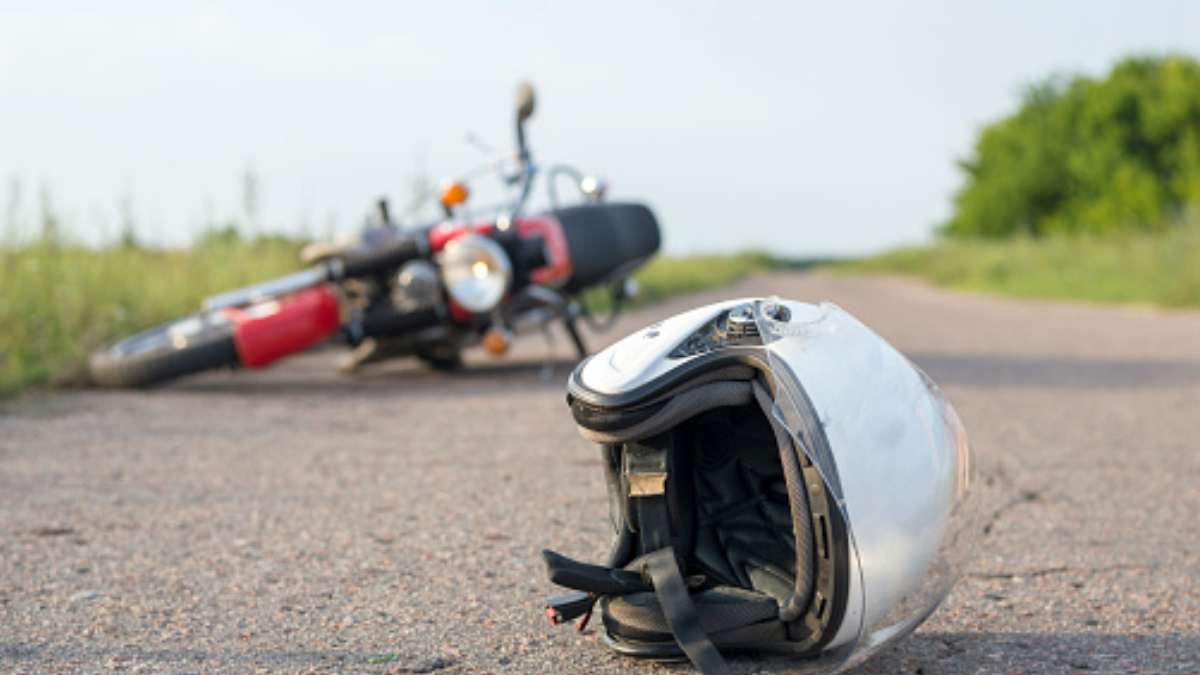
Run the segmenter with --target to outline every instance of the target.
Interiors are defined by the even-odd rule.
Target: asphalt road
[[[577,436],[563,400],[566,360],[547,370],[545,344],[535,336],[511,359],[499,363],[473,356],[477,368],[457,375],[436,374],[402,362],[379,366],[352,380],[334,373],[331,352],[308,355],[265,372],[207,375],[147,393],[85,391],[26,397],[0,411],[0,671],[9,672],[297,672],[664,672],[685,667],[640,664],[610,654],[595,632],[549,628],[541,612],[542,597],[551,592],[537,554],[546,545],[583,558],[600,558],[607,544],[606,503],[596,450]],[[905,281],[798,275],[759,276],[723,292],[685,298],[631,314],[608,339],[700,302],[755,293],[836,301],[895,343],[944,386],[972,434],[982,481],[995,505],[969,574],[922,629],[865,667],[871,673],[1200,672],[1200,314],[1033,303],[946,293]],[[787,671],[789,661],[736,661],[742,671]],[[568,346],[559,339],[555,352],[565,360]]]

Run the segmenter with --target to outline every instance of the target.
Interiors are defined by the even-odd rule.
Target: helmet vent
[[[674,359],[682,359],[719,350],[727,347],[763,345],[755,317],[753,305],[747,303],[721,312],[686,338],[669,353],[668,357]]]

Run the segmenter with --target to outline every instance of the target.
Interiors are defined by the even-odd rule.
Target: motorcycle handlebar
[[[351,277],[371,276],[385,273],[402,265],[406,262],[422,257],[427,253],[427,243],[423,235],[407,236],[365,251],[355,251],[346,253],[339,258],[340,264],[334,263],[330,265],[329,281],[337,281]]]

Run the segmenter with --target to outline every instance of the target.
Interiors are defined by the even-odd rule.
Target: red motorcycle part
[[[242,364],[247,367],[261,367],[281,358],[309,347],[334,333],[341,326],[339,298],[331,285],[325,284],[271,301],[257,304],[244,308],[225,309],[225,314],[235,325],[235,346]]]
[[[566,236],[561,223],[551,216],[542,215],[518,219],[517,224],[519,235],[523,238],[541,236],[545,242],[548,264],[531,271],[531,278],[534,283],[552,286],[566,282],[571,276],[573,269]]]

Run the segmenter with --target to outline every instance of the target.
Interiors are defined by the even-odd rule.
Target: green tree
[[[1157,230],[1200,208],[1200,63],[1190,57],[1135,57],[1120,61],[1102,81],[1082,76],[1049,79],[1028,89],[1017,112],[982,129],[970,158],[959,162],[967,181],[955,197],[953,217],[942,228],[949,235],[1003,237],[1023,233],[1035,236],[1051,233],[1100,233],[1121,230]]]

